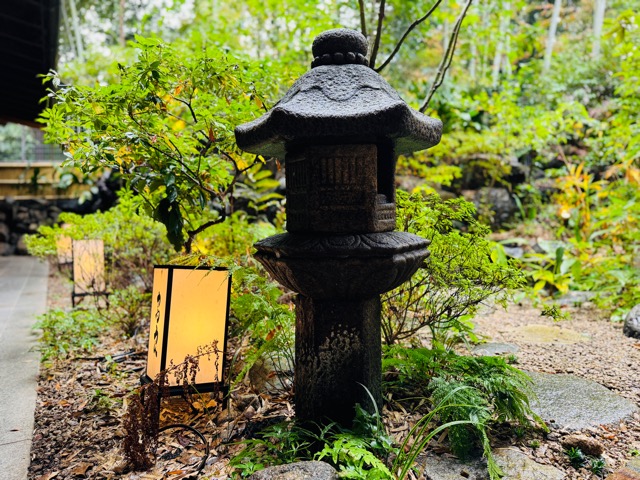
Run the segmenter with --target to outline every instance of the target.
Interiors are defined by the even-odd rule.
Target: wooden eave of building
[[[47,73],[50,69],[54,69],[56,65],[58,47],[60,0],[1,0],[0,5],[0,72],[0,124],[14,122],[32,126],[38,126],[35,120],[43,108],[42,98],[46,96],[46,89],[38,75]]]

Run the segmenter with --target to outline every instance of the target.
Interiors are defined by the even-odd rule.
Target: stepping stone
[[[563,295],[557,299],[556,303],[561,306],[579,306],[590,301],[596,297],[596,295],[594,292],[584,291],[570,291]]]
[[[620,469],[606,477],[606,480],[640,480],[640,458],[634,458],[627,463],[624,468]]]
[[[557,326],[542,325],[536,324],[531,324],[519,327],[512,330],[517,340],[527,343],[543,343],[572,344],[589,341],[589,337],[573,330]]]
[[[508,448],[500,448],[493,451],[494,457],[505,475],[502,480],[561,480],[565,478],[564,472],[552,466],[540,464],[532,460],[528,456],[516,449]],[[485,461],[480,459],[464,463],[454,457],[428,455],[426,459],[425,474],[427,480],[488,480],[489,478]]]
[[[254,473],[247,480],[338,480],[337,471],[327,463],[319,461],[304,461],[295,463],[269,467]]]
[[[566,374],[546,374],[534,372],[527,372],[533,380],[533,391],[538,396],[531,401],[532,410],[539,415],[553,429],[579,430],[589,427],[616,423],[628,417],[637,411],[637,407],[633,402],[614,393],[605,387],[593,381]]]
[[[519,347],[514,344],[495,342],[488,342],[483,344],[477,345],[471,350],[472,354],[479,356],[496,356],[508,354],[514,354],[519,351]]]

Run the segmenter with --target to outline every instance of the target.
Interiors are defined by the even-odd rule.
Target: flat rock
[[[338,480],[337,471],[331,466],[325,462],[313,461],[307,461],[271,467],[256,472],[247,478],[250,480]]]
[[[519,347],[515,344],[495,342],[488,342],[483,344],[477,345],[472,349],[472,354],[480,356],[497,356],[507,354],[514,354],[519,351]]]
[[[626,464],[624,468],[618,470],[606,477],[606,480],[640,480],[640,458],[637,457],[632,459]]]
[[[567,344],[572,344],[589,341],[589,337],[573,330],[554,325],[531,324],[518,327],[513,330],[516,339],[527,343],[544,343]]]
[[[506,448],[494,449],[494,457],[505,475],[502,480],[561,480],[565,478],[565,474],[560,470],[552,466],[540,464],[532,460],[528,456],[516,449]],[[429,455],[426,459],[425,475],[427,480],[489,480],[485,461],[479,460],[464,463],[454,457],[448,456],[433,456]]]
[[[561,306],[580,306],[592,300],[597,295],[593,292],[585,291],[570,291],[557,299],[556,303]]]
[[[546,374],[534,372],[527,372],[533,380],[533,390],[537,397],[531,400],[532,410],[540,416],[552,429],[565,429],[572,431],[594,426],[611,424],[616,423],[637,411],[637,407],[633,402],[614,393],[605,387],[593,381],[566,374]]]

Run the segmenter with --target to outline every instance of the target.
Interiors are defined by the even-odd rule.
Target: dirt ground
[[[128,394],[139,385],[139,378],[145,364],[146,340],[141,335],[128,340],[105,337],[103,343],[88,356],[41,366],[29,480],[93,478],[98,479],[178,479],[187,477],[203,458],[204,447],[197,438],[185,431],[162,434],[158,461],[155,468],[143,473],[127,472],[122,451],[124,432],[122,422]],[[553,321],[540,316],[538,309],[527,304],[511,306],[509,310],[487,310],[476,318],[477,332],[494,341],[518,344],[517,367],[526,370],[550,373],[569,373],[593,380],[640,405],[640,342],[623,336],[621,325],[608,322],[589,304],[571,310],[571,319],[563,321],[560,326],[584,334],[587,341],[572,344],[530,342],[517,335],[517,328],[527,324],[553,325]],[[256,393],[241,385],[232,395],[232,400],[226,408],[218,403],[219,399],[207,397],[190,409],[182,400],[162,401],[161,424],[191,421],[209,440],[211,451],[203,470],[203,478],[229,478],[228,458],[239,448],[234,442],[274,420],[293,416],[291,394],[285,391],[275,394]],[[614,426],[590,428],[582,432],[604,444],[608,472],[618,468],[632,455],[640,452],[640,415]],[[539,462],[553,465],[565,471],[569,479],[599,478],[585,469],[577,470],[571,467],[559,441],[563,432],[552,432],[545,436],[502,439]],[[54,272],[49,281],[49,308],[70,305],[70,284]],[[386,422],[397,431],[409,429],[405,418],[397,412],[386,412]]]

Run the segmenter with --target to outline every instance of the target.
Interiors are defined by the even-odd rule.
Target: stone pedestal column
[[[372,411],[372,396],[380,408],[381,390],[380,296],[358,301],[336,300],[316,300],[299,294],[296,300],[296,349],[295,394],[296,416],[303,420],[310,420],[328,418],[347,425],[354,417],[354,404],[360,404],[363,408]]]

